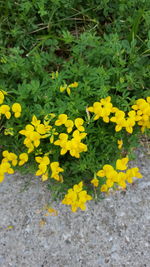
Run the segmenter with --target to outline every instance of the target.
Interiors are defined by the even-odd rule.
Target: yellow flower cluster
[[[94,120],[98,120],[101,117],[102,118],[104,122],[108,123],[109,121],[109,117],[111,113],[112,111],[113,113],[113,106],[111,102],[111,97],[109,96],[104,99],[102,99],[98,102],[95,102],[92,107],[90,107],[89,106],[88,111],[93,112],[94,112],[95,116],[94,115]]]
[[[106,182],[100,187],[101,192],[106,192],[111,188],[115,188],[119,186],[119,188],[125,189],[126,187],[126,182],[131,183],[133,182],[133,178],[142,178],[142,176],[137,167],[132,168],[128,169],[128,157],[124,157],[126,158],[118,159],[116,162],[116,169],[114,169],[114,167],[108,164],[104,165],[102,169],[97,172],[97,176],[103,178],[105,177],[106,178]],[[91,183],[96,187],[98,187],[99,183],[99,181],[97,177],[93,179],[92,178]]]
[[[13,174],[14,172],[15,171],[11,168],[11,164],[8,162],[2,162],[0,165],[0,183],[3,182],[5,174],[8,173],[9,174]]]
[[[60,126],[64,124],[67,129],[67,131],[68,133],[72,132],[74,126],[76,126],[76,130],[73,131],[71,140],[67,139],[69,138],[68,134],[65,133],[60,133],[59,135],[59,139],[53,143],[55,144],[53,145],[57,145],[61,147],[61,149],[60,154],[63,155],[67,153],[67,151],[69,151],[71,156],[78,158],[80,157],[80,153],[82,152],[86,152],[87,150],[87,145],[86,145],[80,141],[88,135],[84,132],[82,131],[85,131],[84,125],[83,127],[84,122],[82,118],[76,118],[75,121],[69,120],[67,115],[65,114],[60,114],[58,117],[58,118],[55,123],[56,126]]]
[[[118,132],[124,128],[125,128],[127,132],[131,134],[136,123],[141,126],[141,129],[143,133],[145,129],[146,128],[150,128],[150,97],[147,97],[147,101],[143,99],[138,99],[135,104],[135,105],[132,106],[132,110],[128,112],[128,116],[126,117],[125,118],[126,115],[124,111],[120,110],[112,105],[110,96],[109,96],[104,99],[101,99],[100,102],[95,102],[92,107],[89,107],[87,111],[95,113],[94,120],[99,120],[97,119],[102,118],[104,122],[108,123],[110,121],[116,123],[115,131]],[[116,113],[110,118],[111,113],[112,113]]]
[[[32,118],[31,124],[26,125],[25,129],[19,131],[20,134],[25,135],[24,144],[28,149],[28,153],[31,153],[34,149],[34,147],[38,147],[40,144],[40,139],[45,138],[45,134],[50,131],[50,129],[53,127],[49,125],[42,124],[40,120],[37,120],[36,116],[34,114]]]
[[[25,153],[21,153],[18,157],[15,153],[9,152],[6,150],[2,152],[3,157],[2,161],[0,165],[0,181],[1,183],[4,179],[4,177],[5,173],[12,174],[14,173],[14,171],[12,167],[12,166],[16,166],[18,164],[20,166],[21,166],[27,162],[28,160],[28,155]]]
[[[69,96],[71,92],[71,90],[70,88],[74,88],[78,87],[78,82],[76,82],[69,84],[70,85],[65,84],[62,86],[60,86],[60,92],[68,91],[67,92]]]
[[[68,118],[67,114],[60,114],[54,123],[54,129],[50,124],[56,114],[49,113],[44,118],[43,123],[33,115],[31,123],[26,125],[19,133],[25,136],[24,144],[28,149],[28,153],[31,153],[36,148],[40,145],[41,139],[50,137],[50,143],[60,147],[60,155],[65,155],[68,151],[72,157],[80,158],[80,153],[87,151],[87,145],[81,142],[87,135],[84,126],[84,121],[81,117],[74,120]],[[125,128],[127,132],[131,134],[136,123],[141,127],[142,133],[146,128],[150,129],[150,96],[146,100],[142,99],[138,99],[132,107],[132,110],[128,112],[127,117],[124,111],[112,106],[110,95],[93,104],[93,106],[86,109],[90,120],[89,112],[94,112],[93,120],[98,120],[100,117],[106,123],[113,122],[116,124],[115,129],[116,133]],[[102,169],[95,173],[94,177],[91,181],[94,187],[100,186],[100,192],[108,192],[112,188],[116,189],[118,188],[125,189],[128,183],[132,183],[134,177],[143,178],[137,167],[131,168],[128,169],[128,157],[116,160],[116,168],[108,164],[104,165]],[[42,176],[42,181],[46,181],[50,177],[60,182],[63,182],[63,178],[60,173],[64,171],[60,166],[58,161],[52,162],[51,163],[48,155],[52,152],[50,151],[42,156],[36,156],[43,152],[41,148],[35,154],[35,160],[38,164],[38,169],[35,174],[38,176]],[[63,204],[70,205],[73,212],[76,212],[79,207],[82,211],[86,209],[85,203],[93,198],[83,189],[83,182],[80,183],[73,186],[73,188],[69,189],[62,202]],[[2,152],[3,159],[0,164],[0,182],[3,182],[5,173],[14,174],[14,168],[16,165],[21,166],[25,164],[28,160],[28,154],[26,153],[21,153],[20,156],[6,150]],[[13,111],[15,119],[21,116],[22,109],[20,103],[14,103],[11,108],[9,105],[3,104],[5,99],[6,92],[0,89],[0,119],[2,114],[9,120]],[[79,83],[75,82],[69,85],[60,86],[60,91],[63,92],[66,90],[70,96],[71,88],[77,88],[78,84]],[[54,136],[58,135],[57,128],[62,125],[65,130],[59,131],[58,139],[54,141]],[[8,134],[13,135],[13,128],[4,129],[4,134]],[[121,149],[123,145],[123,139],[117,141],[118,148]],[[58,72],[52,74],[52,79],[58,78]],[[101,178],[105,179],[100,182]],[[105,184],[101,185],[104,180]]]
[[[3,104],[3,105],[0,106],[0,117],[1,119],[1,115],[6,115],[4,116],[8,119],[10,119],[11,115],[10,109],[11,110],[10,106],[2,103],[4,102],[5,95],[6,95],[8,94],[4,91],[0,90],[0,104]],[[12,110],[14,113],[15,118],[19,118],[21,115],[21,105],[18,103],[14,103],[12,106]]]
[[[136,114],[138,115],[140,119],[138,121],[138,125],[141,126],[141,131],[144,132],[145,128],[146,128],[150,129],[150,97],[146,97],[148,98],[146,100],[142,99],[140,99],[136,100],[135,105],[132,106],[132,109],[135,110]]]
[[[34,174],[37,176],[41,176],[42,174],[42,181],[46,181],[48,179],[49,175],[49,170],[51,167],[51,178],[53,178],[58,181],[62,182],[63,180],[62,176],[59,173],[64,171],[63,168],[62,169],[59,165],[59,162],[52,162],[50,165],[50,160],[48,156],[45,156],[41,157],[35,157],[36,162],[39,163],[38,169],[36,173]]]
[[[14,166],[16,166],[18,161],[17,158],[18,158],[16,154],[11,152],[9,152],[6,150],[2,152],[3,157],[2,162],[2,163],[5,162],[12,162],[10,163]]]
[[[83,182],[81,182],[78,184],[73,186],[73,188],[69,189],[67,194],[65,196],[63,200],[62,199],[62,204],[69,205],[71,205],[71,208],[72,212],[76,212],[79,207],[81,210],[85,210],[86,208],[85,202],[86,204],[86,202],[92,199],[93,198],[89,195],[88,195],[86,190],[83,190]]]

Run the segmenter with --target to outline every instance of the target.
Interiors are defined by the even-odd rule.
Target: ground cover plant
[[[100,198],[104,192],[108,192],[113,189],[125,189],[128,182],[132,183],[134,177],[142,178],[137,166],[128,169],[128,161],[133,158],[133,152],[138,143],[141,132],[147,134],[150,127],[150,92],[149,88],[150,80],[150,2],[142,0],[138,1],[111,1],[107,0],[77,1],[49,0],[31,1],[26,0],[22,1],[9,1],[1,2],[1,11],[0,28],[1,39],[0,66],[1,70],[0,83],[0,148],[1,152],[0,181],[3,181],[5,173],[12,173],[16,170],[33,173],[48,183],[54,197],[59,195],[63,200],[64,204],[71,205],[73,212],[80,208],[85,209],[85,202],[93,198]]]

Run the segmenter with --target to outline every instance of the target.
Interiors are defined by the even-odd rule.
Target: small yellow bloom
[[[41,121],[37,119],[38,118],[34,115],[33,115],[31,123],[33,125],[36,127],[40,124]]]
[[[9,152],[6,150],[2,152],[3,157],[4,157],[2,161],[3,162],[11,162],[13,166],[16,166],[17,164],[17,155],[15,153]]]
[[[10,107],[7,105],[3,105],[1,106],[0,107],[0,114],[4,114],[8,120],[9,118],[10,120],[11,115],[10,111]]]
[[[108,186],[105,184],[103,184],[100,189],[101,192],[107,192],[108,190]]]
[[[92,197],[86,193],[88,192],[82,189],[83,185],[83,182],[81,182],[78,184],[73,186],[73,188],[69,189],[67,194],[65,196],[63,200],[62,199],[62,204],[69,205],[71,205],[71,208],[72,212],[76,212],[79,207],[81,210],[85,210],[86,209],[86,205],[85,204],[87,201],[92,199]]]
[[[116,169],[121,170],[126,170],[127,168],[127,164],[129,160],[128,157],[124,157],[126,158],[119,159],[117,160],[116,165]]]
[[[50,162],[49,157],[45,156],[43,158],[41,157],[35,157],[36,162],[37,162],[44,165],[48,165]]]
[[[66,123],[67,119],[68,118],[66,114],[61,114],[58,116],[58,120],[55,121],[55,125],[57,126],[61,126],[61,125]]]
[[[70,95],[71,91],[70,88],[74,88],[78,87],[78,83],[76,82],[72,83],[70,85],[64,84],[64,86],[60,86],[60,92],[64,92],[66,90],[68,95]]]
[[[75,121],[75,125],[79,131],[85,131],[84,127],[82,126],[84,122],[85,121],[81,118],[76,118]]]
[[[119,150],[120,149],[122,148],[123,144],[122,138],[121,140],[118,140],[117,142]]]
[[[68,94],[69,96],[71,92],[71,91],[69,86],[67,86],[66,90]]]
[[[111,165],[107,164],[106,163],[103,167],[103,169],[98,171],[97,174],[97,176],[101,177],[105,177],[106,175],[107,178],[111,178],[115,175],[115,171],[113,167]]]
[[[49,133],[49,130],[53,127],[49,126],[45,126],[44,124],[39,124],[38,126],[37,124],[36,130],[38,133],[43,135],[47,133],[48,131]],[[44,137],[45,137],[45,136],[44,135]]]
[[[19,161],[18,165],[21,166],[25,164],[28,160],[28,154],[26,153],[21,153],[19,156]]]
[[[65,86],[60,86],[60,92],[64,92],[67,88],[67,84],[63,85]]]
[[[62,177],[60,177],[59,173],[64,171],[64,169],[59,166],[59,162],[52,162],[50,165],[52,173],[51,176],[51,178],[55,178],[54,179],[61,182],[62,181]]]
[[[113,179],[107,179],[106,182],[107,187],[109,188],[113,187],[114,183],[112,180]]]
[[[17,118],[21,116],[21,111],[22,109],[20,104],[18,103],[14,103],[12,106],[12,110],[15,114],[14,113],[15,118]]]
[[[69,86],[70,88],[74,88],[78,87],[78,82],[73,82],[75,83],[71,83]]]
[[[11,164],[8,162],[2,162],[0,165],[0,176],[3,176],[5,173],[12,174],[14,173],[14,171],[11,167]]]
[[[98,187],[99,183],[99,180],[97,178],[93,178],[91,181],[91,183],[92,183],[94,187]]]
[[[43,182],[48,180],[48,172],[45,172],[42,176],[42,180]]]
[[[74,125],[73,121],[71,120],[67,120],[65,123],[66,129],[67,127],[67,132],[70,133],[71,132]]]

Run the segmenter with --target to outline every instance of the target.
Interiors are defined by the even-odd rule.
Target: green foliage
[[[8,93],[8,103],[17,102],[22,105],[22,116],[18,120],[14,119],[5,121],[5,128],[14,128],[14,136],[2,136],[0,142],[1,150],[15,151],[19,153],[23,151],[21,138],[16,134],[30,122],[34,113],[40,120],[50,113],[60,114],[65,113],[72,119],[82,117],[86,122],[86,131],[88,135],[86,141],[88,148],[88,152],[82,154],[80,159],[70,159],[69,155],[59,158],[65,170],[64,176],[69,186],[77,183],[82,179],[91,179],[94,172],[104,164],[116,160],[120,153],[117,147],[117,139],[124,139],[125,150],[130,151],[138,144],[138,129],[135,128],[133,135],[127,135],[125,131],[114,134],[114,127],[111,123],[107,125],[101,121],[93,122],[88,125],[88,117],[86,113],[86,108],[95,102],[110,95],[114,105],[126,112],[136,99],[146,97],[150,95],[149,85],[150,81],[150,0],[144,0],[89,0],[85,1],[77,0],[42,0],[38,1],[32,0],[1,1],[0,36],[0,88]],[[60,93],[59,88],[65,84],[70,84],[74,82],[79,82],[78,88],[72,88],[69,97],[66,92]],[[43,143],[42,152],[48,152],[50,147]],[[52,72],[59,72],[58,79],[52,79]]]

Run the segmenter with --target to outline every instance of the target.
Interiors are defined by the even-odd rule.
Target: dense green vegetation
[[[80,159],[74,159],[68,154],[58,157],[59,147],[49,156],[55,160],[59,160],[65,171],[64,175],[69,187],[83,179],[88,180],[92,178],[94,172],[105,163],[113,163],[119,156],[131,151],[137,145],[140,127],[136,126],[132,135],[123,130],[119,132],[114,132],[114,125],[110,123],[106,124],[101,120],[89,122],[87,107],[91,106],[102,98],[111,97],[113,105],[127,113],[137,98],[145,98],[150,95],[150,0],[144,0],[48,0],[7,0],[0,3],[0,88],[8,93],[7,100],[8,105],[14,102],[20,103],[22,107],[22,115],[19,119],[4,120],[1,129],[0,149],[12,151],[16,153],[24,152],[26,148],[22,146],[23,137],[17,134],[26,124],[31,122],[33,114],[41,121],[48,113],[65,114],[73,120],[79,117],[83,118],[85,122],[85,129],[88,135],[85,142],[89,150],[81,155]],[[37,149],[31,156],[29,170],[35,169],[34,155],[50,152],[50,146],[43,142],[41,150]],[[66,91],[61,93],[59,87],[68,84],[78,82],[78,87],[72,88],[69,96]],[[121,154],[117,144],[117,139],[123,139],[124,149]],[[4,129],[13,128],[14,135],[4,135]],[[58,77],[53,77],[58,70]],[[61,133],[66,128],[62,126]]]

